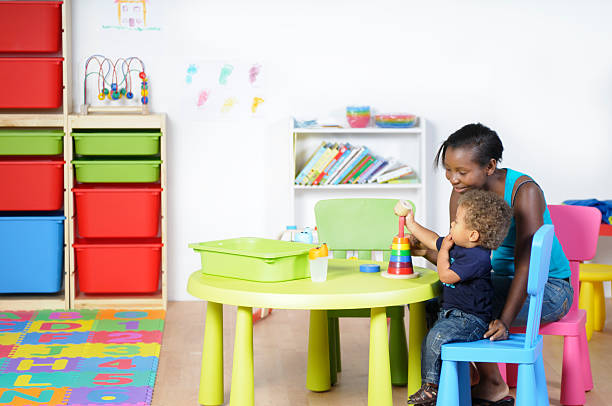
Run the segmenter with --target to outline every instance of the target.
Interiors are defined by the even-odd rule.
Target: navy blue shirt
[[[450,269],[458,275],[461,280],[454,284],[443,284],[441,304],[443,309],[457,309],[474,315],[489,323],[492,318],[492,299],[494,294],[491,279],[491,250],[480,247],[467,248],[454,245],[449,252],[450,260]],[[444,237],[440,237],[436,242],[436,246],[439,251]]]

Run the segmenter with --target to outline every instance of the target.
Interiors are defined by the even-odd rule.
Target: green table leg
[[[386,309],[384,308],[371,308],[371,314],[370,337],[369,364],[368,391],[368,406],[392,406],[392,395],[388,339],[387,332],[386,313]]]
[[[306,385],[307,389],[316,392],[328,391],[331,387],[330,373],[329,347],[327,310],[310,310],[310,316],[308,350],[307,373],[307,380]]]
[[[418,390],[421,386],[421,349],[423,340],[426,333],[425,310],[425,302],[422,302],[410,304],[409,323],[409,346],[408,369],[408,386],[407,395],[409,396]]]
[[[230,397],[230,406],[254,406],[254,378],[253,355],[253,319],[252,308],[239,306],[237,312],[235,339],[233,359],[232,377]]]
[[[205,328],[201,368],[201,374],[198,400],[200,404],[208,406],[221,405],[224,403],[223,362],[223,309],[221,303],[208,302],[206,311]]]

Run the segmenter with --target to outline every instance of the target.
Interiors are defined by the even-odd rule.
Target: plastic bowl
[[[365,114],[370,115],[370,106],[348,106],[347,105],[346,110],[347,115],[350,114]]]
[[[359,115],[353,116],[347,115],[347,121],[351,128],[366,128],[369,123],[370,119],[370,115]]]

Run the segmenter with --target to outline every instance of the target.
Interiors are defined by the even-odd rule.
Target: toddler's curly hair
[[[507,234],[513,213],[513,211],[503,198],[492,192],[488,191],[474,189],[467,191],[461,195],[458,201],[458,207],[464,207],[465,221],[468,226],[479,232],[481,245],[484,248],[493,250],[499,247]]]

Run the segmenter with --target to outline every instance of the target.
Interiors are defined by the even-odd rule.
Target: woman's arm
[[[485,337],[494,340],[505,338],[506,328],[510,326],[524,304],[527,294],[527,287],[531,246],[533,235],[543,224],[543,215],[546,207],[544,197],[540,188],[534,183],[526,183],[516,193],[514,204],[514,217],[516,225],[515,260],[515,275],[509,290],[507,298],[499,320],[494,320],[490,325],[489,330],[485,333]]]

